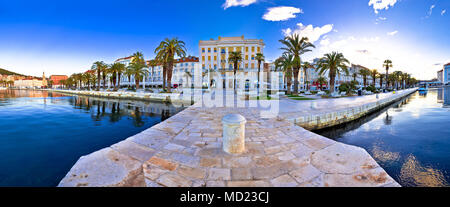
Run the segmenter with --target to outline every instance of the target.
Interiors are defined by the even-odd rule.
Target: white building
[[[438,82],[442,84],[444,82],[443,79],[443,71],[445,70],[441,69],[443,70],[439,70],[437,73],[437,78]]]
[[[188,57],[180,58],[175,60],[172,75],[171,83],[174,88],[180,86],[184,87],[191,86],[194,78],[197,71],[201,70],[200,67],[198,58],[190,56]],[[158,65],[154,67],[149,67],[145,69],[148,70],[148,75],[144,77],[140,82],[140,85],[147,87],[162,87],[163,83],[163,69],[162,65]],[[135,78],[132,74],[129,78],[126,74],[122,74],[120,82],[121,87],[131,86],[135,85]],[[133,57],[125,57],[125,58],[116,59],[115,63],[119,62],[123,64],[127,67],[132,61]],[[150,61],[146,61],[147,65]]]
[[[241,52],[243,60],[240,64],[238,68],[247,70],[250,69],[257,69],[258,62],[255,57],[257,53],[264,54],[263,50],[265,45],[262,39],[245,39],[243,35],[242,37],[219,37],[217,41],[213,39],[206,41],[199,41],[199,52],[201,60],[202,69],[208,70],[212,70],[216,71],[220,69],[222,70],[224,69],[233,70],[233,65],[228,60],[230,53],[234,51]],[[261,64],[261,68],[263,67]]]

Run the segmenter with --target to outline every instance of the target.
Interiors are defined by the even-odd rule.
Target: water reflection
[[[380,111],[374,113],[350,123],[327,129],[316,131],[317,133],[341,142],[362,147],[366,149],[372,156],[387,172],[390,175],[403,186],[450,186],[450,138],[450,128],[447,126],[450,121],[450,100],[450,87],[438,89],[431,89],[425,94],[418,92]]]
[[[448,186],[448,184],[443,173],[439,170],[435,169],[431,167],[423,166],[417,159],[414,155],[409,155],[406,159],[401,168],[400,174],[399,178],[404,185],[422,187],[441,187]]]
[[[439,93],[439,90],[442,95],[441,99],[443,102],[443,107],[445,108],[449,108],[450,106],[450,86],[445,86],[447,87],[444,87],[438,90]]]
[[[184,109],[169,104],[156,102],[132,101],[91,97],[66,95],[44,91],[20,90],[0,90],[0,142],[0,152],[2,156],[0,163],[2,167],[0,174],[0,186],[56,186],[80,157],[112,145],[155,125]]]
[[[76,109],[80,109],[86,112],[91,114],[92,119],[97,122],[101,122],[105,117],[109,118],[109,121],[113,123],[120,121],[123,116],[127,116],[133,118],[133,123],[136,127],[140,127],[144,125],[142,117],[145,116],[153,117],[157,115],[161,117],[160,121],[164,121],[172,115],[178,112],[181,108],[174,107],[173,105],[166,103],[154,102],[132,101],[127,101],[115,99],[110,99],[91,97],[78,96],[74,96],[68,100]]]

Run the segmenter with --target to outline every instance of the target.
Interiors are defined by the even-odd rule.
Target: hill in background
[[[0,68],[0,74],[3,75],[13,75],[26,76],[24,75],[13,72],[9,71],[5,69]]]

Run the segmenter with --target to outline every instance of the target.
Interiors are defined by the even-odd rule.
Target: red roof
[[[190,62],[199,62],[199,58],[197,57],[190,56],[188,57],[180,58],[175,60],[175,63],[179,63]]]
[[[119,61],[130,59],[134,56],[128,56],[130,57],[121,58],[117,59],[116,62]]]

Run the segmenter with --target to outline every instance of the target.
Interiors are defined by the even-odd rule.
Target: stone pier
[[[80,158],[59,184],[60,187],[73,186],[130,186],[167,187],[211,187],[216,186],[239,187],[260,187],[265,186],[282,187],[308,187],[345,186],[368,187],[399,187],[400,185],[382,169],[374,159],[364,149],[334,141],[316,134],[296,125],[299,113],[294,110],[302,111],[312,105],[307,102],[303,105],[294,102],[290,103],[280,100],[280,109],[290,104],[291,108],[284,108],[277,118],[260,118],[260,109],[256,108],[217,107],[205,108],[197,103],[163,122],[116,144]],[[222,118],[228,114],[240,114],[247,120],[245,127],[245,151],[239,154],[230,154],[223,151],[223,133]],[[398,99],[412,92],[412,90],[391,94],[384,94],[376,100],[381,101]],[[372,97],[349,101],[360,107],[360,104],[367,105],[373,104]],[[320,108],[320,112],[328,113],[333,107]],[[344,105],[335,104],[337,110]],[[348,101],[344,98],[331,101]],[[319,108],[322,105],[328,106],[324,103],[318,103]],[[361,109],[370,110],[369,106]],[[297,110],[294,106],[300,106]],[[318,117],[320,113],[316,111]]]

